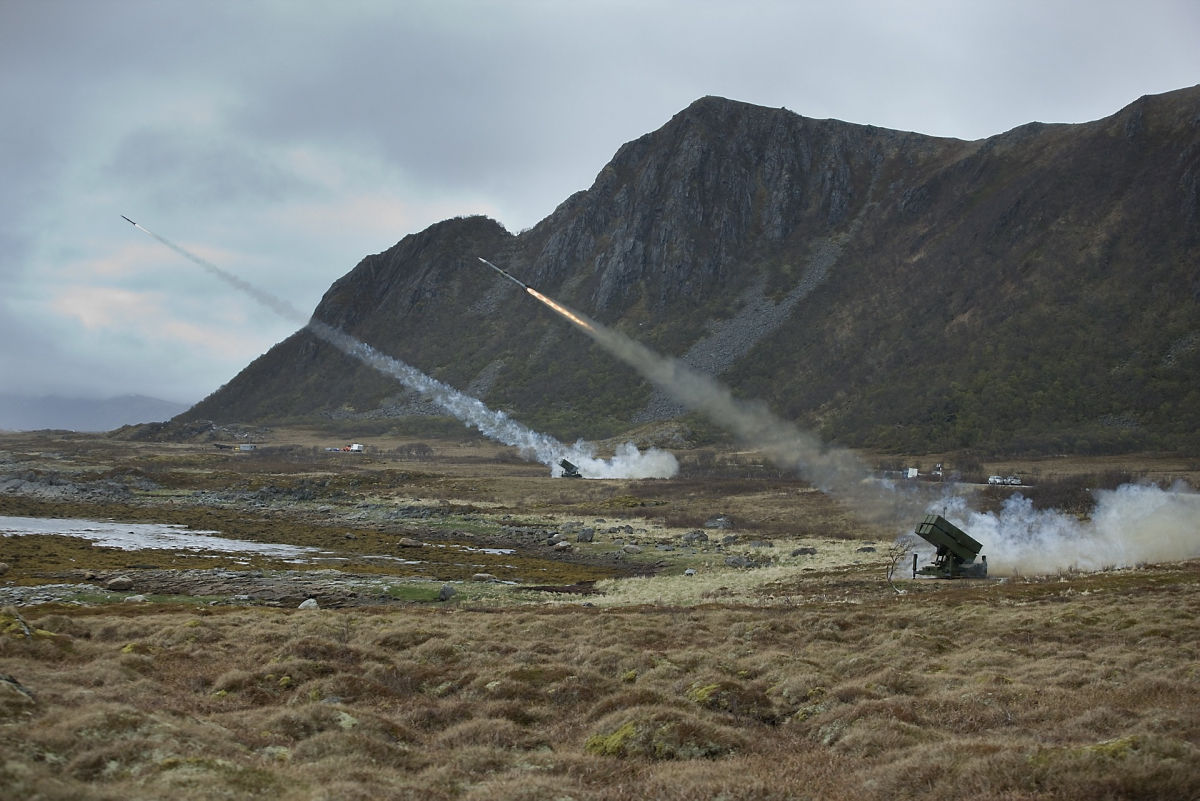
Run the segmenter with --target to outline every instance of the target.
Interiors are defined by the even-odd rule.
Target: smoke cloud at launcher
[[[1126,484],[1116,489],[1095,491],[1096,505],[1088,521],[1056,510],[1036,510],[1030,500],[1018,494],[1011,496],[998,513],[982,513],[968,509],[963,497],[950,498],[943,506],[947,514],[959,520],[984,547],[991,575],[1044,575],[1067,571],[1093,571],[1188,559],[1200,557],[1200,496],[1181,482],[1168,489],[1153,485]]]
[[[940,512],[966,522],[964,527],[984,545],[992,574],[1042,574],[1071,569],[1089,570],[1200,557],[1200,496],[1180,485],[1168,491],[1155,487],[1126,485],[1112,492],[1097,492],[1097,507],[1088,524],[1056,511],[1036,512],[1028,500],[1015,495],[997,516],[968,511],[964,497],[936,498],[932,488],[896,486],[872,480],[865,464],[848,449],[825,447],[815,436],[774,415],[765,405],[736,399],[728,388],[710,376],[663,355],[543,295],[484,259],[480,259],[519,285],[533,297],[589,335],[597,343],[677,401],[733,434],[743,444],[761,451],[776,465],[796,472],[822,490],[843,500],[861,521],[886,527],[897,534],[906,534],[922,514]]]
[[[678,464],[673,454],[652,448],[642,453],[632,442],[618,448],[612,459],[598,458],[591,444],[581,441],[569,446],[548,435],[533,431],[500,412],[399,360],[389,357],[343,331],[306,315],[287,302],[190,252],[122,215],[123,219],[175,252],[254,299],[284,319],[304,326],[321,340],[422,395],[459,420],[491,439],[517,448],[523,457],[550,466],[554,475],[561,475],[560,459],[565,458],[577,465],[583,478],[670,478],[678,473]]]

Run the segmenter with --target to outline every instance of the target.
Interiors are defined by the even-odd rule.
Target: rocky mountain
[[[313,315],[541,430],[566,438],[607,436],[637,425],[687,414],[625,366],[477,261],[482,255],[540,290],[664,353],[718,376],[741,397],[765,401],[779,414],[847,445],[914,451],[958,449],[1034,452],[1097,452],[1149,448],[1196,452],[1200,440],[1200,86],[1138,100],[1108,118],[1086,124],[1029,124],[984,140],[968,142],[825,120],[714,97],[699,99],[659,129],[621,147],[590,188],[568,197],[547,219],[517,236],[479,217],[446,220],[367,258],[331,286]],[[248,422],[323,416],[400,418],[431,411],[397,385],[300,330],[182,417]]]

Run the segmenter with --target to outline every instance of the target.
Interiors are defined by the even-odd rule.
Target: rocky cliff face
[[[739,394],[764,400],[781,413],[852,444],[915,449],[957,447],[1106,449],[1170,445],[1200,426],[1200,87],[1141,99],[1105,120],[1079,125],[1031,124],[983,141],[964,142],[822,120],[712,97],[698,100],[659,129],[623,146],[588,190],[571,196],[536,227],[516,237],[486,218],[448,219],[364,261],[330,288],[314,315],[424,371],[559,436],[604,436],[639,422],[684,414],[624,367],[477,263],[483,255],[538,288],[656,348],[724,378]],[[282,343],[189,413],[219,420],[254,420],[317,414],[401,414],[416,409],[396,386],[301,332]]]

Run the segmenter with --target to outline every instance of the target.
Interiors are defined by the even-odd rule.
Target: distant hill
[[[1110,452],[1147,448],[1200,453],[1200,86],[1138,100],[1108,118],[1084,124],[1031,124],[973,143],[820,119],[713,97],[699,99],[659,129],[621,147],[588,190],[574,194],[534,228],[515,236],[485,217],[440,222],[363,261],[330,287],[314,316],[534,426],[563,438],[607,436],[639,424],[686,414],[629,369],[477,262],[483,255],[541,290],[665,353],[718,376],[741,397],[763,400],[777,412],[845,445],[909,451]],[[270,350],[180,419],[257,422],[323,417],[404,417],[424,410],[395,384],[300,331]]]
[[[0,430],[20,431],[25,430],[58,429],[93,432],[108,431],[125,425],[168,420],[187,409],[186,405],[139,395],[132,395],[103,399],[86,399],[51,396],[29,397],[0,393]]]

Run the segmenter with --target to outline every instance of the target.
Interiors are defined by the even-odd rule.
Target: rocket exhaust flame
[[[678,464],[673,455],[653,448],[643,452],[630,443],[619,448],[612,459],[607,460],[596,457],[590,445],[581,441],[570,447],[548,435],[534,431],[511,419],[503,412],[490,409],[479,400],[465,394],[401,361],[382,353],[347,333],[314,318],[309,318],[289,303],[190,252],[122,215],[124,219],[170,249],[251,297],[286,320],[299,323],[319,339],[420,394],[469,427],[473,427],[489,438],[518,449],[522,456],[549,466],[555,476],[561,473],[560,460],[565,458],[577,465],[584,478],[670,478],[678,472]]]
[[[594,325],[590,322],[582,315],[571,310],[530,287],[526,286],[525,290],[532,296],[571,322],[588,332],[594,334],[596,329]]]

